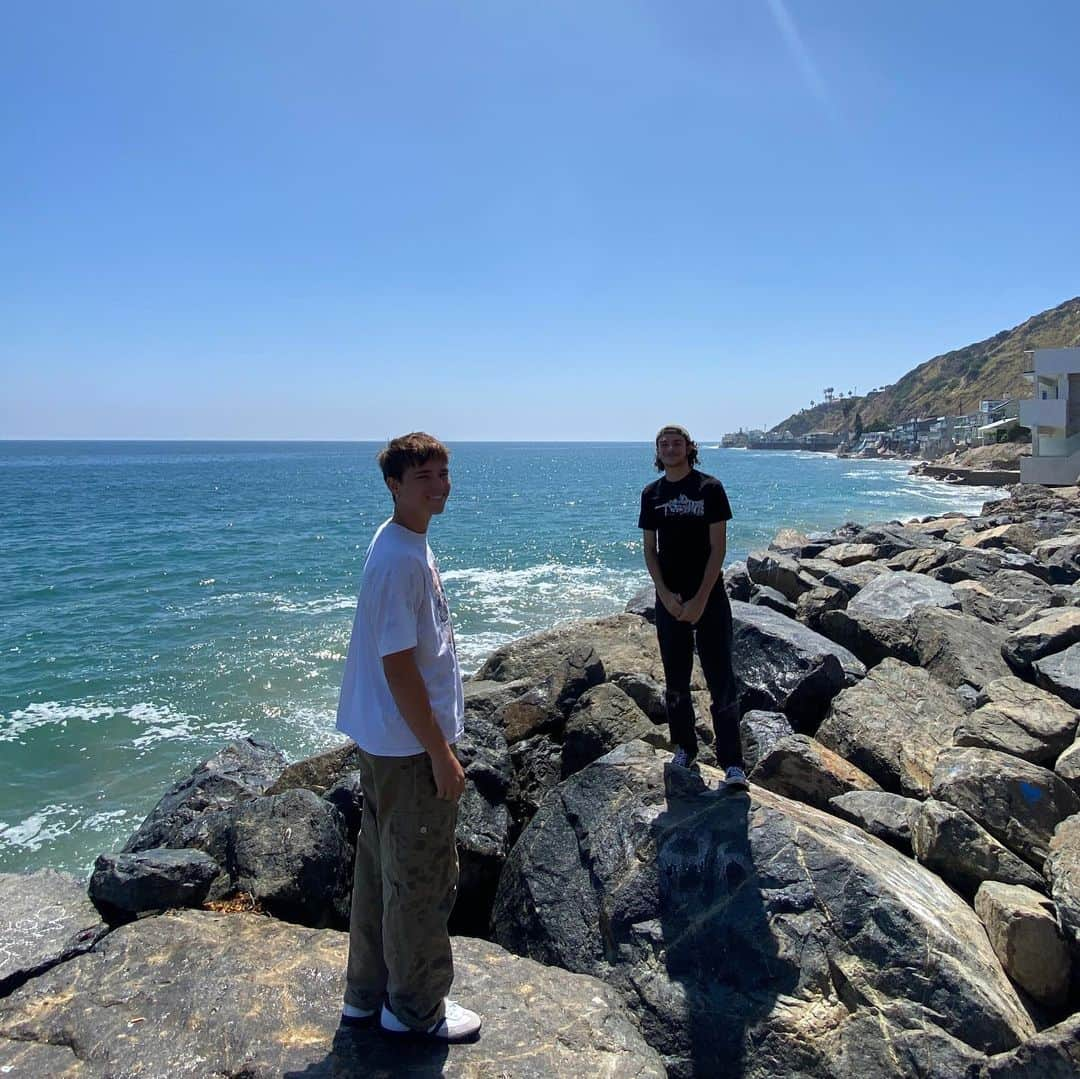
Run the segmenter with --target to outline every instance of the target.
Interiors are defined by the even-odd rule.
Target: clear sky
[[[701,437],[776,422],[829,386],[865,392],[940,352],[981,339],[1080,293],[1079,3],[1074,0],[502,0],[59,2],[6,5],[0,63],[0,437],[374,438],[422,427],[449,439],[648,439],[661,422],[680,421]]]

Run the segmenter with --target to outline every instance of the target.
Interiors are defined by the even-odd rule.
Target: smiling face
[[[407,521],[426,522],[431,516],[443,513],[451,488],[448,459],[433,456],[418,465],[410,465],[406,467],[400,480],[389,476],[386,481],[395,501],[395,516],[400,516]]]
[[[685,437],[681,434],[673,432],[663,432],[657,437],[656,446],[658,458],[665,469],[679,469],[687,463],[688,447]]]

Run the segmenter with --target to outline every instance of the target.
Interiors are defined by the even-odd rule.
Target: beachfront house
[[[1080,474],[1080,347],[1035,350],[1033,354],[1033,369],[1025,374],[1033,384],[1033,398],[1020,401],[1019,414],[1020,423],[1031,429],[1032,449],[1031,457],[1021,460],[1021,482],[1066,486],[1075,484]]]

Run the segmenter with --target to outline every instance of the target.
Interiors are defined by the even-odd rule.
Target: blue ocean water
[[[364,550],[374,528],[390,514],[390,500],[374,463],[375,443],[4,443],[0,444],[0,872],[54,866],[84,873],[98,852],[122,842],[172,781],[229,738],[249,733],[270,740],[295,759],[334,742],[333,717]],[[654,476],[650,444],[464,444],[452,445],[453,494],[430,534],[452,605],[463,667],[474,670],[492,648],[509,639],[569,619],[615,612],[646,580],[636,523],[639,489]],[[908,475],[906,463],[839,460],[829,456],[704,448],[700,467],[724,480],[735,515],[729,534],[729,561],[767,543],[779,527],[826,528],[850,520],[888,520],[957,509],[974,513],[995,490],[951,487]]]

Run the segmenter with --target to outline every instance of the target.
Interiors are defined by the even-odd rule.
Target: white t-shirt
[[[382,756],[408,756],[425,751],[405,722],[394,701],[383,671],[382,657],[412,648],[430,699],[433,714],[448,743],[454,743],[463,733],[464,704],[462,683],[449,612],[435,560],[425,537],[387,520],[378,529],[367,552],[337,714],[337,727],[370,754]]]

